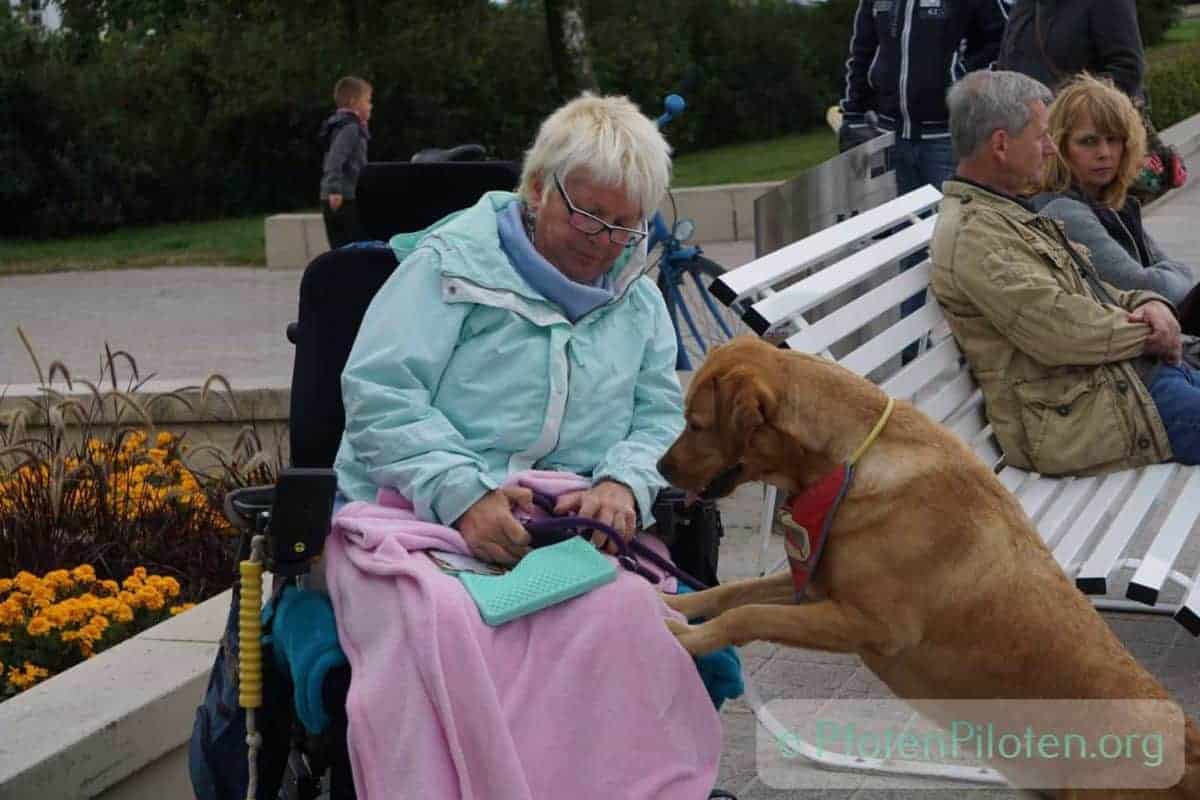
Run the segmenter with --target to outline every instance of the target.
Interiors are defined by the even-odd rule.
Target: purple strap
[[[524,524],[532,539],[534,548],[557,543],[578,535],[582,536],[589,532],[599,532],[618,549],[617,561],[625,568],[640,575],[655,585],[660,579],[638,562],[639,556],[648,560],[660,569],[695,590],[702,590],[708,587],[644,544],[634,539],[628,542],[611,526],[587,517],[573,516],[552,516],[545,518],[528,520]],[[546,513],[554,515],[555,498],[533,489],[533,503]]]

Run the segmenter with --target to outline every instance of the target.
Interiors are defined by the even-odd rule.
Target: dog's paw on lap
[[[687,619],[692,619],[706,615],[705,601],[701,594],[693,592],[681,594],[669,594],[663,593],[661,596],[668,607],[681,614]]]
[[[712,622],[694,626],[671,618],[665,618],[664,621],[671,632],[689,653],[694,656],[701,656],[715,651],[730,644],[726,641],[718,641]]]

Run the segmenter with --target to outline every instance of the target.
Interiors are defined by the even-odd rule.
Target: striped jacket
[[[945,95],[949,86],[966,72],[988,67],[997,56],[1006,21],[1008,4],[1003,0],[859,0],[846,68],[846,89],[841,105],[846,125],[866,124],[865,113],[871,110],[878,115],[880,126],[909,139],[948,137]]]

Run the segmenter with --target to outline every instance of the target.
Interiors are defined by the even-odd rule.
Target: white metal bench
[[[1200,515],[1200,468],[1166,464],[1086,478],[1051,478],[1005,466],[1003,455],[985,418],[982,394],[946,325],[942,311],[929,293],[923,308],[901,319],[898,308],[902,300],[929,286],[931,270],[928,260],[897,275],[897,260],[928,246],[936,216],[919,217],[934,211],[941,194],[931,186],[926,186],[730,271],[712,285],[713,295],[741,310],[749,327],[774,339],[783,338],[790,349],[833,357],[857,374],[874,376],[888,394],[908,400],[966,440],[982,460],[995,467],[1002,483],[1014,492],[1062,567],[1099,608],[1171,614],[1194,635],[1200,636],[1200,581],[1195,548],[1184,549]],[[769,489],[763,516],[760,573],[769,542],[775,497]],[[901,368],[899,353],[914,341],[921,344],[920,356]],[[1130,569],[1123,599],[1107,597]]]

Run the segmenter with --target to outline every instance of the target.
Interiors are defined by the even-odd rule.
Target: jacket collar
[[[1002,192],[956,174],[943,186],[943,194],[957,198],[964,203],[977,203],[1013,218],[1022,223],[1028,223],[1038,219],[1039,215],[1028,201]]]
[[[428,234],[421,240],[421,246],[430,246],[449,259],[443,260],[442,273],[447,276],[460,278],[484,288],[512,293],[532,302],[547,304],[547,300],[516,271],[500,243],[497,214],[521,199],[512,192],[493,191],[485,193],[476,204]],[[615,298],[606,305],[620,300],[637,278],[646,271],[647,260],[646,239],[636,250],[618,259],[608,274]]]

